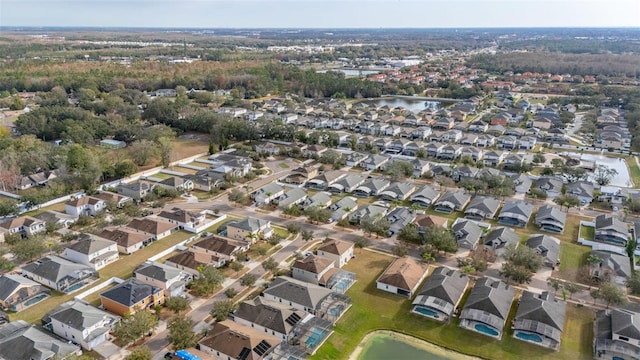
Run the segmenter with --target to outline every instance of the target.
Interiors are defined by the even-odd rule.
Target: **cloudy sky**
[[[312,27],[322,28],[357,27],[379,28],[398,27],[429,28],[464,27],[640,27],[640,0],[60,0],[0,0],[0,26],[82,26],[115,27],[193,27],[216,28],[245,28],[249,27],[294,28]]]

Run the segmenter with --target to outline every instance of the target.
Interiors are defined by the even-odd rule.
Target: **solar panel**
[[[253,349],[259,356],[263,356],[271,347],[271,345],[264,340],[263,340]]]
[[[239,360],[246,360],[250,354],[251,352],[252,351],[248,348],[244,347],[243,348],[240,353],[238,357]]]
[[[298,314],[294,313],[293,313],[285,320],[289,325],[294,326],[301,320],[301,318]]]

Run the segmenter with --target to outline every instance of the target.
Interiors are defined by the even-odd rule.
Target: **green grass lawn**
[[[175,175],[171,175],[166,173],[160,172],[157,173],[152,175],[151,176],[151,177],[163,180],[168,179],[174,177],[175,177]]]
[[[178,231],[163,239],[154,242],[149,246],[142,249],[130,255],[121,255],[119,260],[107,266],[99,271],[100,279],[93,284],[92,287],[97,285],[112,277],[118,277],[124,279],[131,277],[134,269],[139,265],[148,260],[148,258],[194,235],[184,231]],[[39,323],[41,318],[47,313],[59,305],[72,299],[74,295],[78,295],[78,292],[71,295],[57,293],[51,297],[48,298],[34,306],[23,311],[10,315],[11,321],[20,320],[24,320],[31,323]],[[90,288],[84,288],[81,292],[88,290]]]
[[[586,240],[594,240],[595,238],[595,228],[590,226],[580,226],[580,237],[581,237]]]
[[[47,211],[56,211],[64,213],[65,211],[65,202],[61,202],[61,203],[54,204],[46,207],[43,207],[34,211],[29,212],[24,214],[24,215],[33,216],[43,213]]]
[[[560,262],[560,272],[570,272],[577,271],[580,267],[584,265],[586,259],[590,253],[591,249],[590,247],[584,246],[577,244],[563,242],[561,243]]]
[[[209,200],[209,199],[214,196],[208,192],[203,191],[199,190],[194,190],[189,193],[194,196],[199,200]]]
[[[287,169],[291,167],[287,164],[283,162],[282,162],[278,164],[278,168],[279,167],[283,169]]]
[[[226,223],[230,220],[235,220],[240,222],[241,218],[227,214],[227,218],[211,226],[203,231],[204,232],[210,232],[216,234],[217,234],[217,230],[221,225]]]
[[[356,273],[358,281],[346,292],[352,299],[352,306],[336,324],[334,333],[324,344],[311,359],[347,359],[366,334],[375,330],[389,330],[404,333],[456,351],[475,356],[493,359],[591,359],[592,325],[593,312],[586,308],[577,308],[571,304],[567,309],[567,320],[562,338],[561,351],[555,352],[511,338],[512,332],[508,327],[500,342],[458,327],[456,323],[448,324],[441,324],[410,313],[411,301],[405,298],[378,290],[375,284],[375,280],[394,258],[364,250],[357,253],[356,258],[346,265],[345,269]],[[515,301],[510,316],[515,314]],[[510,325],[511,317],[506,322]]]
[[[290,234],[286,229],[278,226],[273,226],[273,230],[275,234],[279,235],[283,239],[287,239],[287,238]]]
[[[640,168],[639,168],[635,159],[635,156],[631,156],[626,159],[626,161],[630,171],[630,175],[633,183],[636,186],[640,184]]]

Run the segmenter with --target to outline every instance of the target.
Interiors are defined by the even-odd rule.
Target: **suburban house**
[[[35,325],[27,323],[26,321],[20,320],[0,325],[0,353],[3,359],[12,360],[48,360],[56,358],[65,358],[74,355],[81,355],[80,347],[46,332]]]
[[[121,318],[92,306],[80,300],[72,300],[57,307],[43,317],[41,321],[44,328],[65,339],[71,342],[80,345],[83,349],[91,351],[98,345],[108,340],[109,334],[113,329],[114,326]]]
[[[79,241],[65,249],[64,257],[76,263],[80,263],[93,268],[94,270],[98,270],[111,263],[119,259],[117,243],[113,241],[104,239],[86,234],[84,234]]]
[[[390,181],[382,178],[371,178],[363,183],[363,184],[359,186],[353,191],[353,195],[357,197],[361,197],[378,196],[386,189],[390,186]]]
[[[158,305],[162,305],[165,300],[165,293],[164,289],[152,285],[141,281],[135,278],[131,278],[123,282],[104,292],[100,293],[101,304],[104,309],[120,316],[124,316],[127,314],[134,314],[137,310],[151,309]]]
[[[398,200],[403,201],[409,197],[415,190],[415,184],[411,182],[396,182],[390,186],[380,193],[381,199],[389,201],[394,201]]]
[[[155,262],[147,261],[136,268],[133,273],[135,278],[141,281],[160,288],[166,291],[166,296],[178,296],[184,293],[186,284],[193,278],[193,274],[167,265]]]
[[[459,218],[452,226],[451,230],[453,233],[459,247],[471,250],[475,249],[475,248],[483,234],[482,229],[474,221],[461,219]]]
[[[331,194],[326,192],[321,191],[308,198],[302,203],[301,208],[305,209],[317,207],[324,209],[330,205],[332,201]]]
[[[350,242],[335,239],[331,238],[326,238],[328,239],[323,240],[321,246],[316,250],[318,255],[333,260],[336,267],[340,268],[346,264],[354,255],[354,244]]]
[[[440,192],[436,191],[429,185],[424,185],[416,192],[410,197],[410,201],[414,204],[426,208],[430,207],[440,196]]]
[[[395,260],[389,265],[376,281],[377,289],[412,298],[414,293],[426,276],[428,271],[428,265],[408,257],[403,257]]]
[[[332,211],[330,221],[340,221],[348,216],[358,208],[357,199],[350,196],[346,196],[341,199],[330,205],[328,209]]]
[[[494,249],[501,249],[509,245],[513,245],[518,246],[520,236],[516,234],[514,230],[508,227],[499,227],[492,229],[489,233],[485,235],[483,240],[484,246]]]
[[[106,191],[102,191],[102,192],[92,195],[92,197],[100,199],[104,201],[107,205],[110,203],[114,204],[116,207],[121,208],[125,205],[124,204],[132,200],[132,198],[115,193]]]
[[[618,309],[597,310],[594,325],[594,359],[632,359],[637,358],[640,351],[640,314],[634,311],[627,309],[618,308]]]
[[[300,310],[293,309],[280,303],[267,300],[262,297],[255,297],[254,299],[241,302],[231,316],[234,322],[247,327],[255,329],[260,332],[269,334],[285,341],[290,340],[295,334],[294,329],[297,325],[305,322],[314,316]]]
[[[365,160],[368,156],[368,154],[360,152],[353,152],[347,156],[346,159],[346,166],[353,167],[359,166],[361,162]]]
[[[255,360],[268,359],[276,346],[280,344],[281,340],[275,336],[269,335],[266,331],[262,331],[235,323],[229,320],[220,322],[216,322],[213,326],[207,333],[207,335],[198,342],[199,350],[209,355],[211,359],[219,360],[238,359]]]
[[[253,244],[258,238],[269,239],[273,234],[273,230],[271,227],[271,222],[269,221],[251,217],[248,217],[238,222],[231,222],[227,224],[227,237],[238,240],[243,240],[250,239]]]
[[[250,197],[255,201],[256,205],[264,205],[270,203],[284,194],[284,188],[275,182],[272,182],[259,189],[250,194]]]
[[[493,219],[499,207],[500,207],[501,201],[495,198],[486,196],[475,196],[470,202],[466,208],[464,213],[466,218],[480,221],[486,219]]]
[[[502,224],[507,225],[521,227],[526,227],[533,212],[534,204],[519,200],[517,201],[512,201],[506,202],[498,216],[498,222]]]
[[[462,191],[448,191],[438,199],[438,200],[435,204],[434,210],[440,212],[447,213],[449,214],[455,211],[462,211],[467,205],[470,201],[471,197],[470,195]]]
[[[127,228],[132,229],[136,231],[151,235],[153,240],[159,240],[164,238],[168,236],[179,229],[179,225],[157,219],[151,219],[153,218],[135,218],[130,221],[126,226]]]
[[[318,167],[300,167],[293,169],[290,173],[284,180],[287,183],[300,185],[305,183],[318,175]]]
[[[437,226],[441,227],[448,228],[449,223],[449,219],[443,217],[432,215],[427,215],[423,214],[417,216],[414,222],[417,228],[419,234],[424,235],[426,230],[428,227]]]
[[[150,244],[153,240],[152,235],[143,232],[139,232],[125,227],[115,227],[111,228],[105,228],[102,232],[97,235],[98,237],[112,241],[116,243],[119,252],[125,254],[131,254],[136,251],[137,251]]]
[[[65,203],[65,212],[70,215],[77,217],[81,215],[86,216],[95,216],[99,212],[106,208],[106,202],[102,199],[91,196],[84,196],[71,200]]]
[[[354,174],[348,174],[335,182],[328,186],[327,190],[332,194],[349,193],[353,192],[356,188],[364,183],[366,179],[365,177],[360,175]]]
[[[26,238],[46,231],[46,223],[43,221],[33,217],[29,216],[20,216],[15,218],[7,220],[0,223],[0,235],[3,232],[10,235],[18,236],[22,238]],[[1,240],[5,237],[0,236]]]
[[[208,254],[212,254],[224,261],[227,262],[235,261],[237,254],[246,252],[249,250],[251,243],[245,240],[235,239],[215,235],[211,235],[203,239],[192,245],[192,249]]]
[[[518,308],[514,321],[513,328],[514,332],[513,337],[520,340],[529,342],[533,344],[554,350],[559,350],[562,333],[566,316],[566,303],[555,298],[554,294],[546,291],[539,294],[528,291],[524,291],[519,301]]]
[[[355,211],[352,212],[349,216],[349,221],[352,223],[359,223],[363,217],[367,216],[371,218],[377,218],[377,217],[381,218],[385,216],[388,212],[388,208],[380,206],[372,205],[367,205],[369,206],[359,208]]]
[[[390,158],[386,156],[375,154],[371,154],[368,158],[364,160],[360,163],[360,167],[361,167],[368,171],[371,171],[379,169],[385,164],[389,161]]]
[[[18,312],[40,301],[49,296],[50,292],[49,290],[40,284],[23,276],[16,274],[5,274],[0,277],[0,305],[3,309]]]
[[[65,213],[60,212],[51,210],[48,210],[41,213],[34,215],[34,219],[35,218],[46,223],[54,224],[59,228],[67,228],[67,229],[77,222],[78,218],[77,216],[69,215]],[[4,230],[0,229],[0,242],[2,242],[2,231]]]
[[[117,193],[124,196],[134,199],[135,201],[139,201],[142,199],[153,190],[153,186],[146,182],[139,181],[134,183],[126,184],[119,184],[116,188]]]
[[[275,202],[277,202],[279,208],[284,209],[288,208],[292,206],[302,204],[307,198],[307,193],[305,189],[297,187],[291,189],[276,199]]]
[[[223,266],[226,262],[226,261],[211,253],[208,254],[201,251],[196,251],[195,249],[191,249],[172,256],[165,260],[164,264],[190,273],[194,276],[199,276],[199,269],[206,266],[219,267]]]
[[[265,142],[263,143],[259,143],[254,145],[254,151],[259,154],[277,155],[280,153],[281,149],[279,145],[269,142]],[[296,114],[296,118],[297,120],[297,116]]]
[[[312,179],[307,182],[306,186],[316,190],[326,190],[328,186],[329,186],[342,178],[347,175],[346,172],[337,170],[332,170],[330,171],[326,171],[320,175]]]
[[[544,259],[544,265],[553,269],[560,264],[560,241],[553,237],[546,235],[540,234],[530,235],[526,242],[526,245],[531,248],[536,250]]]
[[[174,191],[179,192],[177,193],[188,192],[194,190],[194,185],[193,181],[187,178],[180,177],[176,176],[172,176],[168,178],[156,183],[156,185],[163,188],[167,190]]]
[[[593,200],[594,186],[591,182],[585,181],[578,181],[571,183],[567,184],[566,189],[566,194],[574,195],[581,201],[581,205],[585,205],[590,204]]]
[[[538,179],[535,184],[534,187],[547,193],[547,198],[551,199],[561,194],[563,186],[563,182],[560,178],[544,176]]]
[[[634,273],[634,269],[629,258],[625,253],[624,255],[602,250],[592,250],[590,255],[599,259],[599,262],[591,265],[594,279],[601,280],[605,280],[609,279],[622,286],[626,286],[626,280]]]
[[[210,224],[206,218],[206,214],[203,212],[198,213],[177,208],[175,208],[170,211],[162,211],[156,216],[163,220],[176,225],[181,229],[194,233],[200,232],[206,229]]]
[[[450,269],[445,267],[437,267],[425,282],[417,294],[412,304],[412,308],[411,312],[442,322],[448,322],[457,308],[468,286],[470,281],[468,276],[454,269]]]
[[[268,300],[280,303],[295,309],[305,311],[318,317],[333,321],[337,320],[349,307],[351,303],[350,297],[337,293],[330,289],[284,276],[279,276],[272,281],[267,289],[263,290],[263,297]]]
[[[597,216],[595,219],[595,240],[601,242],[624,247],[630,239],[629,227],[628,224],[610,215],[603,214]]]
[[[495,338],[501,339],[504,327],[515,293],[514,288],[498,280],[485,277],[477,280],[465,304],[460,316],[460,326],[466,329]]]
[[[55,169],[57,170],[40,172],[26,176],[22,176],[19,181],[15,188],[15,189],[20,190],[25,190],[33,187],[40,186],[44,186],[51,180],[58,178],[62,174],[61,170]]]
[[[55,255],[51,255],[38,260],[22,267],[21,273],[25,276],[55,290],[62,292],[72,292],[94,281],[98,276],[96,271],[91,267],[81,264],[75,263]]]
[[[537,213],[535,217],[534,223],[542,230],[550,232],[559,233],[563,233],[567,215],[567,214],[557,207],[549,205],[544,205],[539,208]]]
[[[390,225],[388,234],[391,235],[399,233],[403,229],[414,221],[416,217],[416,213],[411,209],[407,208],[408,207],[397,206],[390,211],[386,214],[386,218]]]
[[[314,284],[320,284],[321,279],[332,269],[335,269],[335,263],[332,259],[321,256],[310,255],[300,260],[296,260],[292,266],[292,278]]]

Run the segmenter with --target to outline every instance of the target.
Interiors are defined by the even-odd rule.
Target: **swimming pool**
[[[28,306],[30,306],[42,300],[48,296],[47,294],[40,294],[24,302],[25,307]]]
[[[332,290],[335,290],[341,293],[344,293],[351,285],[351,281],[348,279],[342,279],[333,286]]]
[[[86,282],[81,282],[74,284],[67,288],[66,293],[70,293],[81,288],[86,285]]]
[[[481,333],[494,337],[498,337],[499,333],[495,330],[483,324],[476,324],[474,327],[475,330]]]
[[[344,306],[342,305],[338,305],[334,307],[329,309],[329,313],[332,317],[336,318],[340,316],[344,309]]]
[[[516,337],[523,340],[532,342],[541,343],[543,342],[542,338],[538,335],[529,333],[522,332],[518,332],[516,335]]]
[[[312,332],[308,339],[304,342],[310,349],[314,349],[326,336],[328,332],[328,331],[322,329],[316,328],[314,328],[310,331]]]
[[[439,314],[433,310],[421,307],[416,307],[415,306],[414,311],[418,313],[432,318],[439,319]]]

